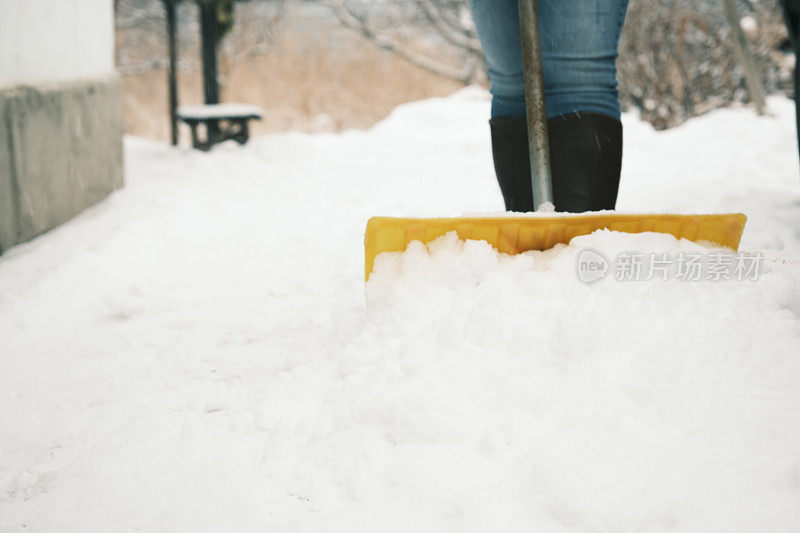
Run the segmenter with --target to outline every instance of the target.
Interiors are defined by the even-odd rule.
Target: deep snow
[[[770,99],[771,116],[758,118],[748,109],[721,110],[661,134],[627,115],[620,211],[744,212],[750,217],[741,248],[765,254],[758,281],[698,282],[661,281],[580,283],[575,276],[575,256],[587,246],[610,256],[622,251],[679,253],[699,248],[666,236],[599,232],[549,252],[502,257],[482,243],[448,241],[381,260],[364,296],[362,231],[369,215],[450,216],[502,207],[491,171],[485,93],[470,88],[452,97],[405,105],[371,131],[324,135],[283,134],[256,139],[244,148],[226,144],[208,155],[127,139],[127,188],[70,223],[0,257],[0,530],[53,531],[164,530],[343,531],[796,531],[800,520],[800,186],[791,101]]]

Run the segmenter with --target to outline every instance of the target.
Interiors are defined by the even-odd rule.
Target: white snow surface
[[[703,248],[665,235],[598,232],[549,251],[503,257],[482,242],[445,239],[381,258],[364,295],[363,230],[369,215],[447,216],[502,209],[491,166],[485,92],[470,88],[451,97],[404,105],[370,131],[328,135],[282,134],[256,139],[246,146],[224,145],[207,154],[130,139],[126,140],[127,188],[62,227],[0,256],[0,531],[353,531],[796,532],[800,520],[800,182],[791,101],[772,97],[769,116],[758,117],[748,108],[720,110],[663,133],[626,115],[621,212],[745,212],[750,218],[741,248],[765,254],[758,281],[700,282],[657,281],[580,283],[575,276],[575,257],[586,246],[610,256],[622,251],[679,253]]]
[[[223,103],[221,104],[214,104],[187,106],[182,106],[178,107],[177,112],[178,116],[185,118],[205,119],[219,117],[244,117],[253,116],[260,117],[263,111],[258,107],[253,105],[238,103]]]

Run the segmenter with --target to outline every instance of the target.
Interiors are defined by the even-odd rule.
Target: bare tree
[[[323,0],[333,11],[342,24],[357,32],[377,47],[398,54],[413,64],[440,75],[468,84],[484,81],[486,77],[482,51],[470,17],[466,0],[392,0],[379,4],[354,0]]]
[[[116,0],[115,24],[117,35],[117,66],[122,75],[140,75],[166,67],[168,62],[165,26],[165,11],[161,0]],[[224,62],[228,64],[269,52],[274,46],[285,10],[287,0],[259,0],[236,4],[235,23],[221,44],[220,53]],[[176,1],[178,15],[179,71],[199,69],[200,59],[197,51],[199,32],[196,3],[191,1]]]

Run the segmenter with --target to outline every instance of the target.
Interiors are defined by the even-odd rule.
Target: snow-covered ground
[[[364,298],[362,229],[371,214],[445,216],[502,208],[490,165],[486,94],[470,88],[452,97],[405,105],[371,131],[329,135],[284,134],[257,139],[244,148],[229,144],[206,154],[127,139],[127,188],[64,226],[0,257],[0,531],[764,531],[797,532],[800,518],[800,184],[791,101],[771,99],[771,116],[758,118],[749,109],[721,110],[661,134],[627,115],[620,211],[745,212],[750,218],[741,248],[765,256],[758,281],[660,281],[580,283],[576,276],[576,256],[588,246],[612,258],[619,251],[684,253],[698,247],[666,236],[600,232],[549,252],[503,257],[481,243],[438,242],[429,254],[420,249],[381,261]]]

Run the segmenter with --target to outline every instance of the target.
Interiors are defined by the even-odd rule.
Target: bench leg
[[[192,143],[193,148],[198,149],[202,151],[209,151],[213,144],[210,143],[210,133],[207,127],[206,141],[201,141],[199,133],[199,122],[193,122],[189,124],[191,129]]]
[[[198,123],[193,122],[188,125],[190,125],[192,142],[192,147],[197,148],[200,143],[198,135]]]
[[[235,133],[234,140],[241,145],[246,144],[249,139],[249,127],[247,118],[237,121],[238,131]]]

